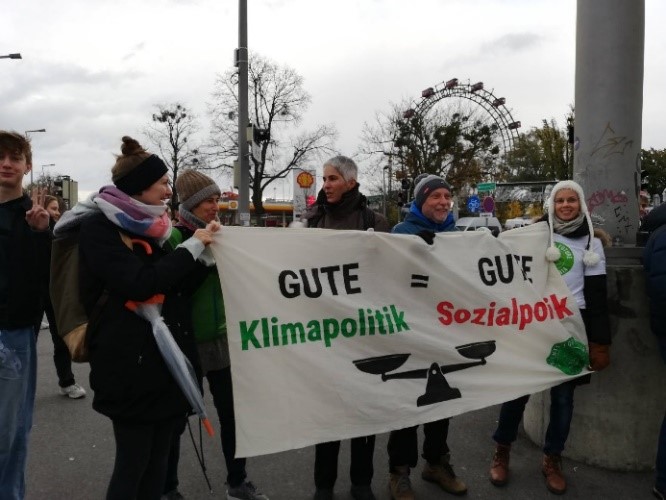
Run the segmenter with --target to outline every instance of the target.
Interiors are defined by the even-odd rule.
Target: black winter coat
[[[385,217],[377,212],[373,212],[368,208],[367,198],[359,192],[359,188],[357,184],[353,189],[343,194],[341,200],[335,204],[328,204],[323,189],[319,192],[317,201],[307,212],[304,217],[308,220],[308,227],[344,230],[366,230],[371,227],[377,232],[390,232],[390,227]]]
[[[153,240],[129,234],[150,244],[153,253],[149,255],[140,243],[131,250],[123,243],[118,228],[102,214],[97,214],[82,222],[79,245],[81,271],[80,276],[82,301],[89,316],[104,290],[108,290],[108,299],[104,304],[97,320],[88,325],[88,342],[90,354],[90,385],[94,392],[93,409],[113,419],[140,422],[151,422],[183,415],[190,411],[190,407],[169,371],[158,349],[150,324],[125,306],[126,300],[143,301],[159,293],[167,295],[161,312],[175,340],[194,366],[198,368],[198,362],[190,318],[190,295],[199,285],[205,274],[205,267],[197,263],[186,249],[180,248],[167,255]]]
[[[24,194],[21,198],[4,203],[3,221],[0,226],[6,259],[6,268],[0,271],[5,274],[6,300],[0,302],[0,328],[13,329],[36,325],[41,321],[44,307],[42,299],[42,293],[48,282],[49,257],[51,238],[49,231],[37,232],[32,230],[26,222],[25,214],[33,205],[31,199]]]
[[[658,336],[666,337],[666,204],[662,204],[650,212],[645,218],[641,229],[650,232],[650,236],[646,244],[643,255],[646,274],[647,292],[650,304],[650,322],[653,333]]]

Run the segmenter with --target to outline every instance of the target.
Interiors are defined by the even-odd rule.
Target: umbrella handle
[[[214,436],[214,430],[210,421],[208,418],[203,418],[202,421],[203,425],[210,437]]]
[[[139,305],[146,304],[163,304],[165,299],[165,294],[156,294],[151,297],[145,301],[134,301],[130,300],[126,301],[125,305],[130,311],[136,312]]]

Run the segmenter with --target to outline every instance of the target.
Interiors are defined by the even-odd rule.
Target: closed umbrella
[[[191,364],[175,341],[169,329],[161,315],[161,307],[164,299],[164,295],[156,295],[147,301],[143,302],[127,301],[126,306],[140,316],[150,322],[155,339],[160,352],[170,372],[194,411],[200,418],[205,429],[210,436],[214,435],[213,428],[206,414],[203,398],[197,382],[197,377]]]

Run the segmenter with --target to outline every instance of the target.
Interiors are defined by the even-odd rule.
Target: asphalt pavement
[[[89,365],[74,364],[76,380],[87,389],[88,397],[77,401],[60,395],[52,357],[53,347],[49,332],[42,329],[38,343],[38,371],[34,423],[30,440],[27,479],[27,500],[103,500],[113,465],[115,450],[111,422],[91,408],[92,396],[88,381]],[[547,491],[540,470],[541,450],[522,433],[512,449],[510,483],[502,488],[495,487],[488,481],[488,471],[493,450],[492,436],[499,408],[490,407],[453,418],[450,426],[449,445],[452,451],[452,463],[456,472],[468,485],[467,499],[552,499],[556,496]],[[314,447],[290,451],[248,459],[248,477],[272,500],[309,500],[314,492],[313,477]],[[563,498],[592,500],[611,499],[650,499],[654,472],[614,472],[566,459],[565,451],[563,466],[570,487]],[[225,499],[225,468],[219,441],[219,427],[210,394],[206,394],[206,402],[217,434],[214,439],[203,433],[203,454],[212,492],[208,489],[187,430],[181,443],[180,490],[187,500]],[[377,435],[373,488],[378,500],[389,500],[386,446],[388,434]],[[350,500],[349,461],[349,441],[344,441],[341,447],[338,480],[335,491],[337,500]],[[418,500],[431,500],[455,497],[420,479],[421,462],[412,473],[412,483]],[[193,417],[190,423],[198,444],[198,425]]]

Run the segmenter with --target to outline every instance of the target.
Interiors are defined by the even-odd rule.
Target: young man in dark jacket
[[[666,364],[666,204],[662,204],[647,215],[644,220],[641,229],[651,233],[644,250],[644,267],[646,272],[647,290],[650,303],[650,315],[651,329],[656,336],[659,350],[664,361]],[[657,497],[663,500],[666,496],[666,414],[661,427],[658,444],[656,467],[657,479],[652,493]]]
[[[0,130],[0,260],[2,264],[0,275],[0,395],[0,490],[2,498],[17,500],[24,498],[25,488],[25,472],[28,438],[32,423],[36,381],[36,339],[34,326],[39,323],[43,306],[40,293],[48,279],[48,255],[50,243],[50,235],[48,230],[49,216],[44,208],[32,202],[22,189],[22,179],[32,168],[32,155],[29,140],[17,133]]]
[[[344,156],[336,156],[325,162],[323,168],[323,176],[324,184],[315,204],[305,215],[309,227],[345,230],[365,230],[372,229],[376,231],[389,232],[388,222],[381,214],[374,212],[367,207],[367,199],[360,193],[357,179],[358,169],[354,161]],[[351,493],[354,500],[375,500],[371,487],[373,473],[373,459],[375,435],[351,439],[351,466],[350,470],[352,486]],[[337,464],[340,445],[340,440],[316,445],[314,476],[316,489],[314,500],[325,500],[333,498],[333,490],[337,475]]]
[[[452,187],[440,176],[423,174],[415,179],[414,198],[405,221],[398,224],[392,229],[392,233],[418,235],[431,245],[436,232],[456,231],[455,222],[451,212],[452,202]],[[447,492],[457,495],[465,494],[468,488],[455,474],[449,461],[450,456],[447,441],[450,418],[423,424],[425,438],[423,446],[423,457],[427,461],[422,473],[423,479],[437,484]],[[417,426],[391,431],[388,446],[390,477],[389,484],[393,500],[411,500],[415,498],[409,477],[410,469],[416,466],[418,454]]]

